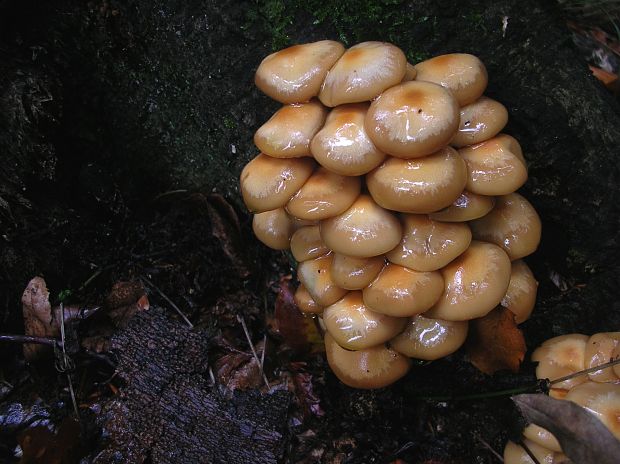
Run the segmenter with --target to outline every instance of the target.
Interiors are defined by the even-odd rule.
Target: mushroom
[[[497,306],[505,294],[509,284],[511,267],[509,258],[503,250],[494,244],[476,241],[472,241],[470,247],[462,254],[441,270],[445,283],[445,290],[436,305],[427,312],[424,316],[453,321],[459,321],[482,317]]]
[[[485,215],[492,209],[495,204],[495,197],[480,195],[464,190],[454,202],[449,206],[441,210],[429,214],[430,218],[437,221],[452,222],[463,222],[473,220],[481,217]]]
[[[403,78],[402,82],[405,82],[415,80],[417,75],[417,71],[413,65],[409,63],[407,63],[405,75]]]
[[[319,98],[324,105],[331,107],[348,103],[354,103],[372,100],[388,88],[401,82],[405,75],[407,62],[404,53],[395,45],[383,42],[361,42],[345,51],[328,73],[321,87]]]
[[[350,207],[359,195],[361,186],[361,179],[357,177],[347,177],[332,172],[320,166],[294,196],[289,201],[286,206],[287,211],[297,218],[309,220],[321,220],[341,214]]]
[[[321,86],[329,70],[345,51],[343,45],[334,41],[324,40],[317,42],[292,46],[269,55],[260,63],[255,76],[255,83],[257,87],[270,97],[285,104],[292,103],[305,102],[318,95]]]
[[[298,307],[301,312],[308,314],[321,314],[324,308],[316,303],[312,297],[303,284],[300,284],[297,289],[294,295],[294,300]]]
[[[464,106],[474,102],[481,97],[488,83],[488,77],[486,69],[481,60],[475,56],[468,54],[455,53],[437,56],[414,65],[417,72],[416,80],[420,81],[424,81],[436,83],[450,90],[458,102],[459,106]]]
[[[514,192],[524,184],[528,176],[526,163],[519,144],[512,136],[501,134],[493,138],[478,144],[459,149],[459,153],[467,164],[468,177],[466,189],[471,192],[483,195],[504,195]]]
[[[355,257],[367,257],[378,256],[385,253],[395,247],[400,242],[402,229],[398,219],[389,212],[377,205],[369,195],[361,194],[350,208],[338,216],[327,219],[320,222],[320,230],[324,243],[335,252]]]
[[[440,269],[452,261],[467,249],[471,242],[472,235],[468,225],[464,223],[444,223],[433,220],[426,215],[404,214],[400,218],[403,226],[403,235],[399,244],[392,250],[385,255],[390,262],[418,271],[432,271]]]
[[[524,438],[523,442],[534,456],[539,463],[549,464],[565,462],[566,461],[560,460],[561,453],[557,453],[540,445],[537,443]],[[503,453],[504,464],[530,464],[534,462],[523,447],[511,441],[508,441]]]
[[[450,147],[445,147],[430,155],[416,159],[402,159],[389,157],[378,167],[366,175],[367,187],[374,200],[384,208],[402,212],[415,213],[428,213],[440,210],[451,205],[463,190],[467,181],[467,173],[465,163],[455,150]]]
[[[541,221],[533,206],[523,197],[517,193],[497,197],[495,206],[488,214],[481,218],[470,222],[470,225],[474,239],[486,241],[496,244],[504,249],[512,261],[529,255],[537,249],[541,238]]]
[[[321,238],[319,227],[318,225],[301,227],[291,235],[290,246],[293,256],[297,262],[301,262],[319,257],[327,254],[330,250],[326,247]]]
[[[461,347],[465,341],[468,331],[468,321],[448,321],[426,317],[421,313],[410,318],[405,330],[390,341],[391,348],[409,357],[419,359],[431,361],[450,355]]]
[[[511,311],[515,316],[515,323],[520,324],[528,319],[534,307],[536,299],[538,283],[527,264],[521,260],[516,260],[511,263],[511,271],[510,282],[506,294],[500,304]]]
[[[315,166],[314,160],[310,158],[277,159],[261,153],[247,164],[242,171],[240,178],[241,190],[244,201],[249,210],[258,213],[276,209],[284,206],[290,199],[303,185],[312,173]]]
[[[446,146],[456,133],[459,125],[459,106],[450,92],[438,85],[429,82],[411,81],[395,86],[387,90],[371,103],[365,119],[365,128],[370,138],[381,151],[400,158],[416,158],[428,155]]]
[[[439,272],[423,272],[415,271],[389,262],[370,285],[363,290],[363,299],[365,304],[374,311],[391,316],[400,317],[407,317],[424,312],[435,304],[443,292],[444,286],[443,278]]]
[[[310,156],[310,142],[323,125],[327,115],[327,109],[316,100],[305,103],[299,103],[287,105],[281,108],[264,124],[257,130],[254,136],[254,143],[262,152],[272,157],[287,158]]]
[[[546,448],[555,452],[562,452],[561,446],[556,438],[552,433],[545,429],[537,425],[532,423],[527,426],[523,431],[523,435],[525,438],[530,440],[545,448]]]
[[[277,209],[255,214],[252,223],[252,227],[255,235],[262,243],[271,248],[277,250],[284,250],[289,248],[290,244],[291,236],[293,232],[293,224],[290,217],[282,207]]]
[[[408,358],[393,350],[382,345],[357,351],[349,351],[339,346],[330,334],[325,333],[325,345],[328,364],[340,381],[353,388],[370,389],[382,388],[395,382],[406,374],[410,368],[411,362]]]
[[[328,306],[334,303],[344,296],[348,291],[336,286],[331,277],[331,273],[330,269],[333,256],[331,253],[317,258],[305,261],[300,263],[297,269],[298,280],[303,284],[314,301],[321,306]]]
[[[323,318],[327,331],[341,347],[351,350],[358,350],[368,348],[382,344],[401,332],[407,319],[381,314],[373,311],[365,305],[360,291],[351,291],[340,300],[324,309]]]
[[[360,258],[348,256],[338,253],[334,253],[331,268],[332,279],[339,287],[351,290],[360,290],[367,286],[372,281],[383,268],[385,260],[383,256],[377,256],[366,258]]]
[[[606,332],[592,335],[587,341],[585,351],[585,361],[584,365],[586,369],[598,366],[607,363],[614,358],[613,356],[614,350],[620,346],[620,332]],[[620,380],[618,376],[611,367],[588,373],[589,378],[593,381],[598,382],[611,382],[616,383]]]
[[[599,419],[609,430],[616,438],[620,440],[620,385],[594,382],[589,382],[576,386],[569,391],[565,399],[573,402],[583,407]]]
[[[476,101],[461,108],[460,111],[460,122],[458,131],[450,143],[456,147],[462,147],[482,142],[496,136],[504,127],[508,121],[508,111],[500,102],[484,96]]]
[[[364,126],[365,116],[369,107],[369,103],[358,103],[338,106],[330,112],[323,127],[312,140],[310,147],[312,154],[317,162],[326,168],[338,174],[349,176],[356,176],[365,174],[381,164],[386,155],[377,149],[366,133]]]
[[[538,379],[546,379],[555,380],[585,369],[585,349],[588,336],[580,334],[570,334],[560,336],[547,340],[539,347],[534,351],[531,357],[532,361],[539,363],[536,369],[536,375]],[[568,390],[588,380],[587,375],[573,377],[553,385],[553,389],[563,389]]]

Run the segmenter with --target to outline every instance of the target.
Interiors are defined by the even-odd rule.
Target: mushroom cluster
[[[558,380],[584,370],[598,367],[620,357],[620,332],[606,332],[592,335],[570,334],[556,337],[546,341],[532,353],[532,360],[538,362],[536,373],[538,379]],[[602,422],[616,438],[620,439],[620,365],[616,364],[602,369],[553,383],[549,393],[553,398],[571,401],[585,408]],[[564,455],[557,439],[547,430],[531,423],[523,431],[523,442],[540,463],[563,462]],[[513,442],[509,441],[504,450],[504,464],[513,464],[529,462],[527,451],[521,446]]]
[[[284,105],[258,129],[253,140],[261,153],[246,165],[239,179],[244,202],[254,215],[252,227],[258,239],[273,249],[289,249],[299,263],[296,301],[302,312],[322,315],[328,363],[341,381],[356,388],[382,388],[406,374],[413,359],[434,360],[451,354],[462,345],[468,333],[468,320],[482,317],[500,304],[514,312],[518,323],[527,319],[533,308],[538,283],[522,258],[536,250],[541,234],[540,219],[531,204],[515,191],[527,180],[527,166],[518,142],[501,131],[509,119],[505,106],[483,95],[487,84],[487,72],[483,63],[473,55],[459,53],[443,55],[412,65],[398,47],[384,42],[364,42],[345,50],[341,43],[326,40],[290,47],[267,56],[256,70],[255,83],[263,92]]]

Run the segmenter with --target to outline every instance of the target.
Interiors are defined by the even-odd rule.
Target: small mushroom
[[[581,334],[569,334],[552,338],[546,341],[532,353],[531,360],[538,363],[536,370],[536,375],[538,379],[546,379],[555,380],[585,369],[585,350],[587,341],[589,337]],[[588,381],[588,375],[581,375],[558,383],[553,385],[553,389],[561,389],[568,390],[584,382]]]
[[[588,382],[580,385],[576,386],[569,391],[565,399],[573,402],[583,407],[599,419],[619,441],[620,439],[620,385],[594,382]]]
[[[338,379],[346,385],[354,388],[367,389],[375,389],[387,386],[402,378],[409,370],[412,362],[408,358],[393,350],[382,345],[357,351],[349,351],[339,346],[330,334],[326,332],[325,339],[325,345],[328,364]]]
[[[320,220],[339,215],[350,207],[359,195],[361,187],[361,178],[355,177],[343,176],[330,171],[320,166],[295,195],[294,194],[285,207],[289,213],[297,218],[309,220]]]
[[[464,223],[444,223],[432,220],[427,215],[402,214],[401,219],[403,227],[403,236],[399,244],[392,250],[385,255],[390,262],[418,271],[434,271],[442,268],[452,261],[467,249],[471,242],[472,235],[468,225]]]
[[[352,350],[358,350],[368,348],[382,344],[401,332],[407,319],[381,314],[373,311],[365,305],[360,291],[351,291],[340,300],[324,309],[323,318],[327,331],[341,347]]]
[[[614,350],[620,346],[620,332],[605,332],[595,334],[590,337],[586,343],[585,356],[585,368],[588,369],[607,363],[613,359]],[[612,368],[606,368],[587,374],[592,381],[599,382],[609,382],[618,383],[620,380]]]
[[[417,71],[413,65],[409,63],[407,63],[405,76],[403,78],[402,82],[405,82],[415,80],[417,75]]]
[[[472,241],[470,246],[466,251],[441,270],[445,283],[445,289],[437,304],[424,315],[428,317],[454,321],[468,320],[484,316],[498,305],[505,294],[509,284],[511,267],[509,258],[501,248],[491,243]]]
[[[401,82],[405,75],[407,62],[404,53],[395,45],[383,42],[361,42],[345,51],[328,73],[321,87],[319,98],[325,106],[333,107],[348,103],[354,103],[372,100],[386,89]]]
[[[515,316],[515,321],[518,325],[530,318],[536,299],[538,284],[530,269],[524,261],[520,260],[516,260],[511,263],[511,271],[510,282],[506,294],[500,304],[511,311]]]
[[[335,252],[355,257],[367,257],[378,256],[385,253],[395,247],[400,242],[402,230],[400,223],[394,215],[377,205],[369,195],[361,194],[350,208],[338,216],[321,221],[320,226],[321,237],[326,245]]]
[[[395,86],[387,90],[371,103],[365,119],[365,128],[370,138],[381,151],[400,158],[417,158],[431,154],[447,145],[456,133],[459,125],[459,106],[450,92],[438,85],[429,82],[411,81]]]
[[[312,140],[310,147],[312,154],[317,162],[331,171],[345,176],[357,176],[365,174],[381,164],[386,155],[378,150],[365,131],[364,122],[369,105],[368,103],[358,103],[338,106],[330,112],[323,127]]]
[[[314,160],[310,158],[277,159],[264,154],[259,154],[244,167],[240,177],[241,191],[245,204],[249,210],[258,213],[273,210],[284,206],[290,199],[303,185],[311,175],[315,166]]]
[[[316,100],[305,103],[299,103],[287,105],[278,110],[270,119],[257,130],[254,136],[254,142],[258,149],[269,156],[281,158],[288,158],[310,156],[310,142],[323,125],[327,115],[327,109]]]
[[[537,425],[533,424],[529,424],[523,431],[523,434],[525,438],[530,440],[547,449],[551,450],[555,452],[562,452],[561,446],[556,438],[552,433],[545,429]]]
[[[293,232],[293,224],[290,217],[282,207],[277,209],[255,214],[252,223],[252,227],[255,235],[262,243],[271,248],[277,250],[284,250],[289,248],[290,244],[291,236]]]
[[[503,454],[504,464],[531,464],[534,462],[523,447],[511,441],[508,441]],[[534,456],[539,463],[550,464],[565,462],[565,461],[559,459],[559,454],[532,441],[524,438],[523,442]]]
[[[321,86],[329,70],[345,51],[343,45],[334,41],[324,40],[316,42],[292,46],[274,53],[263,59],[256,72],[255,83],[257,87],[270,97],[285,104],[292,103],[305,102],[318,95]]]
[[[481,218],[470,222],[470,225],[474,239],[486,241],[496,244],[504,249],[512,261],[529,255],[537,249],[541,238],[541,221],[533,206],[523,197],[517,193],[497,197],[495,206],[488,214]]]
[[[458,131],[450,143],[456,147],[462,147],[479,143],[489,139],[495,136],[504,128],[508,121],[508,111],[502,104],[495,100],[484,96],[476,101],[461,108],[460,111],[460,122]]]
[[[389,157],[378,167],[366,175],[367,186],[370,193],[378,204],[384,208],[396,211],[412,213],[428,213],[440,210],[452,204],[461,193],[467,181],[467,173],[465,163],[454,149],[450,147],[446,147],[430,155],[416,159],[401,159],[393,157]]]
[[[389,342],[392,348],[408,357],[430,361],[442,358],[453,353],[461,347],[466,339],[468,331],[468,321],[451,321],[429,318],[421,314],[411,317],[403,332]]]
[[[297,262],[301,262],[319,257],[327,254],[330,250],[326,247],[321,238],[319,227],[318,225],[301,227],[293,233],[290,242],[290,246],[293,256]]]
[[[415,271],[389,262],[370,285],[363,290],[364,303],[374,311],[391,316],[400,317],[407,317],[424,312],[435,304],[443,292],[444,286],[443,278],[439,272],[423,272]]]
[[[480,218],[488,213],[492,209],[495,204],[495,197],[479,195],[465,190],[459,196],[450,206],[439,211],[428,214],[430,218],[437,221],[452,222],[464,222]]]
[[[333,256],[331,253],[317,258],[302,262],[298,265],[297,272],[298,279],[304,286],[314,301],[319,305],[324,307],[333,304],[345,295],[348,291],[335,285],[332,278],[330,269]]]
[[[436,83],[450,90],[454,95],[460,106],[464,106],[474,102],[481,97],[488,83],[488,77],[486,69],[481,60],[475,56],[468,54],[455,53],[437,56],[414,65],[417,72],[416,80],[420,81],[424,81]]]
[[[361,290],[373,281],[383,267],[385,260],[383,256],[378,256],[366,258],[360,258],[348,256],[338,253],[334,253],[334,255],[331,267],[332,278],[339,287],[351,290]]]
[[[297,289],[294,295],[294,300],[298,307],[301,312],[308,314],[321,314],[324,308],[316,303],[307,290],[301,283]]]

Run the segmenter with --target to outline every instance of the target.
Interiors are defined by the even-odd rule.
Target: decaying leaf
[[[313,375],[305,370],[305,363],[301,362],[289,363],[288,367],[292,372],[292,387],[288,387],[295,395],[296,401],[301,408],[304,417],[311,415],[318,417],[324,416],[324,412],[320,404],[320,398],[314,391]]]
[[[259,388],[263,382],[260,367],[256,359],[251,353],[247,353],[236,350],[225,354],[215,361],[215,369],[218,381],[222,385],[226,386],[228,390],[232,391],[237,390],[245,390]],[[260,357],[265,345],[261,342],[254,347]]]
[[[25,334],[30,336],[43,337],[56,337],[59,333],[58,328],[54,326],[53,321],[51,305],[49,299],[49,292],[43,278],[39,277],[34,277],[28,284],[22,295],[22,307],[24,322]],[[23,344],[23,350],[26,360],[31,361],[50,351],[50,348],[42,345],[28,344]]]
[[[584,408],[570,401],[557,400],[542,394],[521,394],[512,398],[527,420],[548,430],[557,438],[565,454],[575,463],[585,463],[610,464],[617,463],[620,456],[620,443],[605,426],[602,422]]]
[[[527,350],[522,332],[517,326],[513,313],[506,308],[498,307],[482,318],[471,321],[470,326],[470,332],[467,351],[471,363],[484,373],[491,374],[500,370],[510,370],[517,373]]]
[[[59,427],[57,433],[53,433],[46,426],[40,426],[32,427],[26,430],[19,435],[18,439],[23,453],[19,464],[66,464],[78,462],[83,453],[82,446],[80,442],[80,426],[73,418],[65,418]]]

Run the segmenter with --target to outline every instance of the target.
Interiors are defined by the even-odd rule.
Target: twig
[[[530,458],[534,463],[535,464],[541,464],[540,462],[526,444],[522,441],[519,444],[526,452]]]
[[[260,372],[267,387],[269,390],[270,386],[268,380],[265,374],[263,369],[262,364],[257,354],[254,346],[251,339],[247,326],[243,317],[237,314],[237,319],[241,324],[246,337],[254,357],[259,366]]]
[[[262,370],[264,367],[264,363],[266,347],[267,340],[267,336],[268,335],[264,334],[263,341],[263,348],[261,354],[260,365]]]
[[[193,328],[194,326],[189,320],[175,303],[164,293],[154,284],[147,278],[143,274],[140,278],[146,282],[152,288],[159,293],[159,295],[167,301],[179,315],[190,328]]]
[[[488,443],[484,440],[477,434],[472,435],[486,448],[503,464],[504,460],[502,456]]]
[[[618,364],[620,364],[620,358],[614,359],[606,363],[576,372],[566,376],[556,379],[552,381],[548,381],[549,385],[554,385],[561,382],[583,375],[587,374],[608,368]]]
[[[60,302],[61,317],[60,322],[62,347],[61,345],[62,355],[60,365],[57,361],[56,367],[58,371],[66,373],[70,394],[76,418],[79,423],[80,421],[79,411],[71,377],[71,371],[74,367],[73,363],[69,356],[67,355],[65,347],[66,340],[65,333],[65,324],[64,303]]]
[[[0,334],[0,342],[24,343],[29,343],[45,345],[50,346],[58,346],[62,345],[62,341],[53,338],[43,337],[39,337],[22,335],[4,334]]]
[[[437,402],[450,401],[462,401],[484,399],[505,396],[532,391],[541,390],[541,382],[532,385],[510,389],[489,392],[474,394],[455,396],[426,396],[410,397],[411,399],[418,400],[439,401]]]

